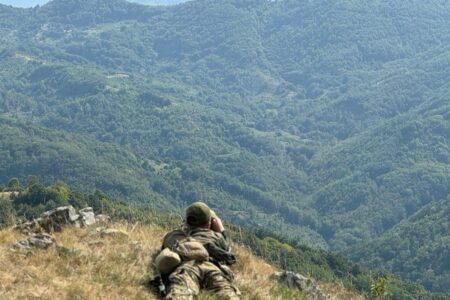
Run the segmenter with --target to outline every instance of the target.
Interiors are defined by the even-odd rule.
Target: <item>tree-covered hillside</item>
[[[445,200],[435,202],[428,205],[406,220],[403,221],[377,239],[367,244],[352,251],[352,257],[365,262],[370,266],[383,267],[390,270],[394,270],[403,277],[412,280],[418,281],[431,290],[450,290],[450,198],[450,197]]]
[[[178,207],[202,197],[236,223],[267,228],[307,244],[343,251],[376,238],[425,206],[450,195],[450,131],[449,70],[450,7],[441,1],[313,1],[199,0],[168,7],[143,6],[119,0],[55,0],[39,8],[21,10],[0,5],[0,151],[6,158],[0,161],[0,180],[34,173],[47,180],[60,178],[79,187],[97,187],[135,201],[149,201],[160,207]]]
[[[129,2],[133,2],[142,4],[147,5],[173,5],[186,2],[190,0],[128,0]]]
[[[368,270],[361,265],[353,263],[341,255],[304,246],[296,247],[294,243],[265,230],[251,230],[226,224],[234,243],[233,250],[237,257],[238,264],[250,269],[253,263],[239,254],[239,247],[244,246],[255,255],[263,258],[266,265],[272,264],[284,270],[288,270],[310,276],[319,282],[321,289],[328,283],[333,285],[326,289],[328,294],[337,299],[354,299],[354,293],[375,298],[380,294],[388,295],[391,300],[420,299],[449,299],[449,294],[428,292],[419,284],[402,280],[397,276],[378,270]],[[109,216],[111,222],[108,227],[120,224],[134,232],[136,228],[143,225],[152,226],[159,225],[165,228],[159,228],[157,235],[146,235],[155,247],[159,247],[164,232],[180,227],[181,216],[171,212],[167,214],[157,210],[150,204],[137,203],[131,204],[121,201],[113,201],[106,195],[99,191],[83,193],[59,180],[46,187],[37,176],[27,176],[24,182],[15,177],[0,185],[0,234],[18,234],[19,232],[10,228],[14,223],[39,217],[44,212],[71,205],[77,210],[90,206],[94,213]],[[254,275],[250,280],[242,280],[250,286],[242,290],[243,298],[268,299],[268,294],[257,296]],[[299,295],[274,291],[269,299],[298,299]],[[89,270],[84,270],[73,274],[78,280],[81,276],[88,278],[86,285],[95,283]],[[149,263],[137,262],[134,254],[132,259],[127,261],[127,265],[138,265],[143,270]],[[48,267],[55,268],[58,263],[48,259],[46,263]],[[135,286],[126,294],[130,296],[140,289]],[[3,264],[15,259],[2,257]],[[45,282],[46,291],[54,286]],[[64,263],[73,267],[73,260]],[[117,269],[117,273],[123,273],[123,267]],[[22,275],[20,267],[16,277]],[[22,296],[25,287],[21,287],[20,292]],[[275,295],[280,293],[285,296],[280,298]],[[269,276],[256,272],[260,277]],[[343,287],[354,292],[342,291]],[[64,281],[72,281],[66,275]],[[102,284],[100,288],[111,288]],[[153,252],[147,248],[147,255]],[[242,279],[242,273],[235,276]],[[61,274],[48,276],[55,278]],[[110,271],[108,277],[114,277]],[[135,274],[141,278],[143,274]],[[77,289],[78,293],[84,289]],[[91,234],[87,235],[97,238]],[[63,231],[68,230],[67,226]]]

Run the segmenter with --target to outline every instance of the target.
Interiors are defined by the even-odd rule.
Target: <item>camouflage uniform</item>
[[[170,285],[168,294],[165,299],[168,300],[192,300],[199,292],[203,288],[214,293],[218,299],[234,300],[238,300],[240,292],[233,284],[233,275],[231,271],[227,266],[217,265],[208,261],[202,262],[188,261],[176,268],[169,277]],[[178,241],[188,236],[192,237],[202,244],[211,243],[227,251],[230,249],[230,242],[226,234],[215,232],[209,229],[199,228],[190,228],[188,227],[182,230],[175,230],[167,234],[164,238],[162,248],[171,247]]]

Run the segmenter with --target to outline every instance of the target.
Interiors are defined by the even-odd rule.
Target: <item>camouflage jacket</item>
[[[192,228],[186,227],[180,230],[176,230],[172,231],[165,235],[162,245],[162,249],[167,248],[171,248],[179,241],[187,237],[192,237],[196,240],[204,245],[208,243],[212,243],[216,246],[226,251],[230,251],[231,242],[226,232],[220,233],[214,231],[210,229],[200,228]]]

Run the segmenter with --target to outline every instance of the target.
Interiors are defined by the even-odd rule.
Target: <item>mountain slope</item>
[[[29,251],[31,258],[23,259],[23,253],[10,251],[9,247],[18,239],[24,238],[19,233],[9,230],[0,230],[0,247],[2,251],[0,260],[5,267],[0,272],[0,277],[4,286],[1,292],[3,299],[16,299],[38,297],[45,297],[65,299],[81,298],[88,299],[153,299],[160,299],[144,283],[145,279],[150,276],[151,255],[158,250],[165,231],[159,226],[136,226],[132,228],[119,224],[114,224],[109,227],[126,233],[130,238],[113,237],[100,239],[94,229],[67,229],[63,232],[56,234],[57,246],[46,251]],[[288,297],[276,296],[283,293],[296,297],[304,297],[300,292],[290,291],[276,284],[270,277],[278,269],[255,257],[243,247],[236,247],[236,253],[242,262],[235,268],[238,284],[245,294],[246,299],[289,299]],[[336,289],[336,293],[351,295],[352,299],[362,299],[356,295],[341,289]],[[255,282],[255,277],[262,288],[257,290],[251,288]],[[203,293],[199,299],[208,299],[208,293]],[[20,279],[20,285],[13,279]]]
[[[148,187],[148,183],[143,179],[147,174],[146,170],[141,166],[141,162],[129,150],[121,149],[114,144],[95,141],[89,137],[48,129],[25,123],[14,121],[0,117],[0,152],[3,159],[0,165],[1,174],[13,173],[18,174],[46,174],[45,179],[53,181],[57,178],[67,178],[71,182],[77,182],[82,190],[98,188],[110,191],[112,195],[120,195],[125,193],[131,195],[135,201],[148,202],[149,198],[153,200],[155,204],[161,208],[169,208],[167,200],[162,201],[163,197],[151,191]],[[5,162],[9,160],[14,160],[14,166]]]
[[[60,181],[50,186],[44,186],[37,177],[29,176],[24,185],[7,183],[10,192],[0,193],[0,244],[0,249],[5,249],[0,256],[0,263],[5,266],[0,273],[5,289],[0,291],[4,297],[13,299],[21,297],[29,298],[33,294],[45,292],[47,296],[57,293],[64,298],[70,298],[77,294],[89,299],[96,299],[111,294],[110,298],[123,297],[130,298],[153,297],[144,287],[144,277],[153,273],[152,260],[164,233],[180,226],[180,218],[175,214],[163,214],[150,205],[143,204],[131,205],[121,201],[111,202],[106,195],[97,191],[92,194],[81,193]],[[237,264],[232,267],[236,275],[237,283],[243,291],[243,299],[303,299],[316,298],[318,294],[329,294],[331,299],[361,299],[356,293],[369,294],[380,279],[385,279],[384,290],[388,289],[393,299],[446,299],[444,294],[428,293],[419,285],[403,281],[387,273],[368,271],[360,265],[352,263],[342,256],[325,251],[306,247],[295,247],[293,243],[281,240],[272,234],[250,231],[233,226],[226,225],[234,242],[233,251],[237,256]],[[14,241],[25,237],[17,229],[21,228],[23,233],[48,231],[48,223],[41,218],[35,223],[40,225],[29,227],[30,222],[19,224],[15,230],[7,227],[12,225],[11,220],[40,216],[45,211],[55,230],[63,228],[57,232],[50,231],[57,243],[45,251],[22,244],[11,247]],[[309,287],[300,292],[280,286],[272,276],[276,269],[280,268],[302,273],[316,279],[317,284],[306,278],[301,281]],[[89,205],[92,214],[104,214],[100,224],[79,228],[76,222],[64,219],[63,215],[70,210],[76,211]],[[32,279],[40,280],[42,289],[36,289],[36,282],[27,280],[21,282],[20,288],[10,289],[9,285],[18,285],[15,279],[32,274],[36,268],[40,270],[40,276],[31,275]],[[266,260],[257,259],[250,252],[251,248],[252,253]],[[31,259],[17,259],[25,255]],[[255,281],[260,288],[254,289]],[[40,246],[30,241],[31,245]],[[115,288],[110,288],[112,282]]]
[[[450,274],[449,275],[450,266],[449,236],[450,222],[450,197],[445,200],[437,201],[429,204],[413,215],[368,244],[357,248],[351,251],[351,256],[366,263],[371,266],[382,267],[395,272],[408,279],[421,282],[427,289],[434,290],[449,290]]]
[[[311,196],[320,215],[333,219],[323,222],[329,225],[341,222],[341,226],[333,228],[325,226],[321,229],[336,245],[344,243],[350,244],[363,241],[390,228],[431,201],[440,199],[450,194],[449,183],[449,140],[447,136],[450,131],[450,121],[438,113],[421,113],[397,118],[362,134],[349,139],[333,148],[315,157],[312,162],[314,176],[322,186]],[[362,230],[363,226],[371,223],[370,228]],[[360,222],[364,217],[364,223]]]

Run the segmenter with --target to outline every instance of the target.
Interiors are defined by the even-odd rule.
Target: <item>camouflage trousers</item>
[[[200,262],[190,261],[184,263],[180,266],[169,276],[170,284],[169,291],[165,299],[168,300],[193,300],[194,298],[203,288],[214,293],[216,299],[225,300],[239,300],[240,291],[233,284],[234,279],[231,270],[227,267],[223,266],[223,270],[211,262]]]

